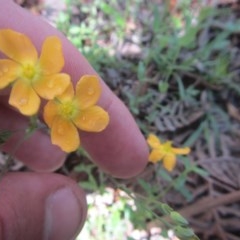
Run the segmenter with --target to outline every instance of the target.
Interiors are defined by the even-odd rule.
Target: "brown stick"
[[[236,202],[236,201],[240,201],[240,189],[239,191],[235,191],[225,195],[223,195],[216,197],[211,197],[213,196],[206,197],[192,204],[191,205],[177,211],[183,216],[183,217],[188,218],[208,211],[219,206]],[[163,223],[158,220],[157,220],[150,222],[147,226],[149,230],[153,227],[159,227],[163,226]],[[165,221],[169,222],[170,220],[169,216],[167,216],[163,218]]]
[[[235,191],[228,194],[219,196],[220,197],[215,197],[209,196],[211,197],[206,197],[196,202],[195,203],[180,210],[179,213],[183,215],[183,216],[187,218],[198,214],[203,213],[213,208],[215,208],[221,205],[232,203],[238,201],[240,201],[240,191]]]

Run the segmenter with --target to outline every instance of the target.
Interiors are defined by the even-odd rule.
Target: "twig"
[[[191,205],[186,207],[179,211],[180,214],[187,218],[198,214],[206,212],[211,209],[223,205],[235,202],[240,201],[240,189],[239,191],[235,191],[228,194],[217,197],[211,197],[213,196],[207,197],[206,197],[198,201]]]
[[[240,189],[239,191],[235,191],[228,194],[217,197],[213,197],[213,196],[206,197],[198,201],[191,205],[177,211],[184,217],[187,218],[187,219],[191,217],[208,211],[219,206],[232,203],[235,202],[240,201]],[[162,224],[159,220],[156,220],[149,223],[148,226],[149,227],[157,226],[161,228]],[[166,216],[162,218],[164,221],[169,222],[170,219],[169,216]]]

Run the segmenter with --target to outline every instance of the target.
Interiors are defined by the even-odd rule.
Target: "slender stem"
[[[183,176],[181,175],[186,175],[192,170],[190,169],[185,169],[182,173],[167,186],[162,192],[159,196],[160,200],[161,199],[173,188],[175,184],[178,180],[179,179]]]
[[[122,184],[119,184],[114,178],[110,177],[110,179],[115,186],[115,187],[120,189],[122,190],[131,198],[145,210],[149,212],[156,218],[160,221],[166,226],[170,228],[173,228],[172,224],[171,224],[164,219],[162,218],[157,214],[152,211],[146,206],[148,198],[145,197],[139,194],[135,194],[136,196],[133,195],[130,189],[129,189]],[[151,202],[153,202],[158,205],[162,206],[162,203],[153,199],[151,199]],[[144,202],[141,200],[144,200],[145,204],[141,203]],[[161,209],[161,207],[160,206],[160,211]]]
[[[25,131],[25,133],[22,139],[19,140],[13,148],[11,152],[9,153],[4,165],[2,166],[0,174],[0,181],[1,181],[4,175],[8,172],[9,168],[13,165],[14,161],[14,159],[13,157],[15,153],[22,143],[26,140],[38,129],[39,129],[37,121],[37,117],[35,116],[34,116],[30,118],[29,126]]]

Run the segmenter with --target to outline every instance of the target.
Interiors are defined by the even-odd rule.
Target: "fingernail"
[[[81,228],[83,222],[84,214],[80,202],[69,188],[64,188],[58,190],[54,193],[49,196],[46,201],[45,216],[44,240],[55,240],[53,239],[64,240],[73,239]]]

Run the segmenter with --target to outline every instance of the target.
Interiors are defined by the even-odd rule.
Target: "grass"
[[[115,0],[106,2],[96,0],[83,4],[78,1],[67,0],[67,11],[60,13],[57,26],[86,57],[110,87],[126,104],[134,116],[141,130],[147,136],[151,131],[165,139],[172,139],[176,144],[190,146],[194,149],[199,141],[205,141],[208,146],[213,136],[215,150],[219,152],[218,145],[221,133],[234,131],[224,102],[230,93],[237,98],[240,93],[239,81],[234,64],[237,48],[233,46],[232,39],[239,30],[239,20],[233,21],[229,18],[231,11],[225,8],[219,9],[201,6],[201,0],[194,5],[189,1],[179,1],[175,9],[171,9],[168,4],[159,4],[155,1],[131,0],[119,1]],[[193,200],[193,194],[186,185],[188,184],[188,176],[195,175],[205,179],[208,174],[191,158],[186,157],[179,159],[179,167],[173,175],[163,170],[161,164],[154,167],[151,173],[155,176],[153,182],[149,182],[142,177],[136,180],[148,209],[142,205],[141,199],[137,198],[130,193],[135,200],[135,212],[128,205],[128,201],[122,200],[111,204],[107,210],[111,220],[106,222],[103,214],[95,219],[90,217],[86,225],[89,231],[88,239],[91,239],[91,233],[97,224],[95,231],[95,239],[134,239],[129,236],[125,238],[121,235],[126,231],[126,225],[122,227],[122,222],[125,218],[132,223],[135,228],[146,229],[147,223],[164,215],[161,201],[167,201],[167,194],[172,191],[180,193],[182,201],[189,202]],[[109,178],[100,172],[101,180],[97,182],[92,173],[93,164],[89,169],[84,166],[77,166],[77,171],[85,171],[89,177],[87,181],[81,184],[84,188],[91,191],[104,193]],[[180,233],[178,227],[183,225],[173,221],[170,227],[187,239],[187,230]],[[121,189],[127,192],[121,181],[114,189]],[[72,14],[73,7],[78,14]],[[96,206],[90,204],[90,210]],[[167,236],[166,230],[163,235]]]

